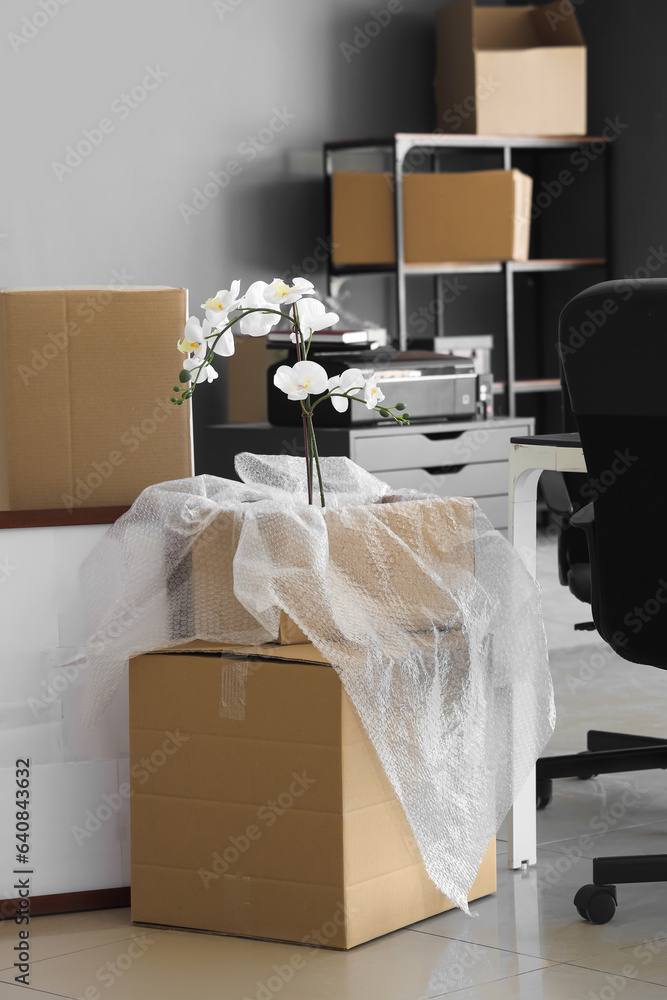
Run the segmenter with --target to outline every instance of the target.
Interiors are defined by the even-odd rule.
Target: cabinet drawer
[[[427,433],[403,433],[399,430],[396,434],[359,437],[355,440],[353,460],[367,470],[373,472],[397,470],[430,468],[436,466],[466,465],[483,462],[509,461],[510,438],[530,433],[529,426],[493,427],[480,422],[479,427],[463,431],[450,431]]]
[[[509,463],[505,461],[488,462],[459,466],[451,466],[375,472],[376,476],[394,488],[406,488],[444,496],[471,496],[477,498],[481,496],[493,496],[508,493]]]

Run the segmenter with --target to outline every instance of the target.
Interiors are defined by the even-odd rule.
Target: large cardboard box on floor
[[[154,483],[192,476],[191,422],[190,403],[176,406],[170,402],[183,360],[176,346],[183,333],[187,310],[187,290],[167,288],[108,287],[104,288],[0,290],[0,352],[3,374],[0,390],[0,509],[65,509],[130,505],[144,488]]]
[[[489,170],[458,173],[407,174],[403,181],[404,253],[406,263],[429,263],[455,261],[526,260],[529,248],[532,179],[517,170]],[[391,174],[346,171],[333,174],[332,201],[333,211],[332,234],[334,263],[342,265],[363,264],[395,264],[394,194]]]
[[[501,7],[479,7],[474,0],[462,0],[439,8],[437,15],[437,61],[435,79],[437,128],[447,133],[474,133],[490,135],[586,135],[586,51],[573,4],[559,0],[540,6]]]
[[[136,657],[130,664],[130,733],[132,889],[132,919],[137,922],[346,949],[450,908],[452,904],[435,888],[426,873],[404,813],[334,669],[309,645],[244,647],[222,646],[199,642],[173,651]],[[496,890],[495,841],[491,842],[469,898],[478,898]]]

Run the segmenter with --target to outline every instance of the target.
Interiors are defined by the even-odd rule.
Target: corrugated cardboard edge
[[[531,177],[517,170],[511,170],[515,178],[515,191],[514,200],[516,219],[515,217],[514,234],[513,259],[517,261],[525,261],[529,259],[533,181]]]
[[[330,666],[330,662],[318,651],[312,643],[308,642],[288,646],[276,643],[268,643],[260,645],[227,644],[200,640],[191,640],[171,647],[153,650],[144,654],[139,654],[131,659],[137,659],[142,655],[150,656],[165,654],[172,654],[176,655],[202,652],[207,653],[219,653],[223,656],[253,658],[269,660],[275,659],[285,661],[291,661]]]
[[[4,287],[0,288],[0,293],[6,293],[11,294],[16,293],[20,294],[37,292],[86,291],[108,291],[121,292],[148,291],[179,290],[185,290],[187,295],[187,290],[173,286],[147,286],[131,285],[125,286],[112,284],[110,285],[86,285],[64,286],[37,286],[15,287]]]

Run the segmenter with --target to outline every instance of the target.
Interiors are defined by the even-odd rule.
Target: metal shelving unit
[[[426,150],[435,155],[439,150],[480,151],[495,151],[502,156],[502,166],[506,171],[514,168],[514,151],[561,151],[599,143],[608,148],[608,140],[598,136],[546,138],[517,136],[446,135],[413,133],[398,133],[389,137],[324,143],[328,219],[331,219],[331,178],[334,171],[333,159],[336,153],[348,151],[390,154],[393,165],[395,216],[396,265],[363,265],[343,266],[328,262],[328,286],[330,295],[336,295],[342,283],[354,275],[375,274],[396,274],[395,287],[399,348],[406,351],[408,344],[406,282],[410,276],[433,276],[438,282],[441,276],[457,274],[502,274],[504,283],[505,319],[504,345],[507,381],[495,383],[494,392],[504,395],[507,415],[516,417],[516,397],[520,394],[559,391],[558,380],[541,379],[517,381],[515,375],[515,276],[592,268],[606,268],[608,257],[545,259],[536,259],[523,262],[514,261],[438,262],[406,263],[404,257],[403,184],[405,160],[413,150]],[[609,184],[609,155],[605,147],[605,184],[608,208]],[[609,246],[609,224],[606,220],[605,244]]]

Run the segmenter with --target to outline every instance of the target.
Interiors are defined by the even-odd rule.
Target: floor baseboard
[[[88,910],[126,907],[130,905],[130,886],[77,892],[35,896],[30,898],[30,915],[34,916],[84,911]],[[19,911],[19,899],[0,900],[0,919],[13,919]]]

